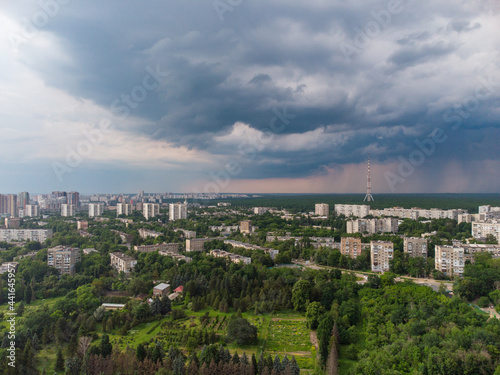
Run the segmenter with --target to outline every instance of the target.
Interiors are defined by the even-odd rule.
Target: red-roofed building
[[[182,285],[180,286],[173,291],[175,292],[182,293],[183,291],[183,287]]]

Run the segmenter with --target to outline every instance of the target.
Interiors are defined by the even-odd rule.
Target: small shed
[[[160,283],[153,288],[153,296],[157,296],[161,298],[164,296],[168,295],[170,291],[170,284],[164,283]]]

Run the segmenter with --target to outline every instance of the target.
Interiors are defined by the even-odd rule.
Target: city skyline
[[[488,193],[500,191],[499,110],[500,87],[498,2],[486,0],[461,5],[449,0],[439,2],[369,1],[362,4],[317,0],[305,3],[249,2],[186,4],[151,2],[124,4],[118,1],[81,3],[53,0],[30,4],[8,3],[0,11],[0,52],[2,56],[0,130],[0,193],[78,191],[83,194],[152,191],[257,193],[366,193],[366,161],[369,153],[373,195],[388,193]]]

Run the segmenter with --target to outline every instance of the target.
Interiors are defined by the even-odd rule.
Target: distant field
[[[377,209],[398,206],[406,208],[416,207],[425,208],[440,208],[444,209],[457,208],[467,209],[472,213],[476,212],[479,205],[485,205],[500,206],[500,194],[378,194],[374,193],[375,202],[363,203],[364,194],[324,194],[292,195],[279,194],[273,195],[264,195],[255,198],[227,199],[219,201],[229,201],[235,206],[251,207],[258,206],[267,206],[290,209],[299,211],[314,210],[314,203],[327,203],[332,206],[335,204],[368,204],[373,208]],[[218,202],[215,200],[210,203]]]

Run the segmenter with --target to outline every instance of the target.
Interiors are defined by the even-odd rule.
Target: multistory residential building
[[[145,239],[149,237],[156,238],[162,235],[163,235],[163,233],[147,229],[143,228],[140,228],[138,231],[141,238]]]
[[[179,244],[177,243],[162,243],[164,244],[150,245],[134,246],[134,250],[140,252],[145,252],[150,253],[148,252],[163,251],[168,251],[176,253],[178,253],[179,249]]]
[[[366,233],[370,234],[383,233],[394,233],[398,231],[398,219],[392,218],[382,218],[378,219],[361,219],[351,220],[347,221],[347,233]]]
[[[264,214],[270,210],[272,209],[269,207],[254,207],[253,210],[255,215],[260,215]]]
[[[428,250],[428,239],[420,237],[404,237],[404,252],[409,254],[410,257],[422,257],[427,258]]]
[[[137,260],[131,257],[120,252],[112,252],[111,254],[110,252],[111,265],[113,268],[119,272],[123,272],[126,274],[131,272],[137,263]]]
[[[17,229],[19,228],[21,223],[21,219],[19,218],[15,218],[11,217],[9,218],[5,218],[5,227],[8,229]]]
[[[75,215],[76,207],[74,204],[61,204],[61,216],[64,217],[72,217]]]
[[[118,203],[117,206],[117,216],[122,215],[128,216],[132,214],[132,205],[127,203]]]
[[[370,205],[363,205],[341,204],[335,204],[334,209],[335,215],[340,216],[338,215],[343,215],[347,218],[352,216],[360,218],[364,218],[370,214]]]
[[[184,219],[187,219],[187,215],[188,211],[187,210],[187,203],[186,201],[183,203],[170,203],[169,206],[169,220],[172,221]]]
[[[89,225],[89,222],[86,220],[79,220],[81,221],[77,221],[77,230],[84,230],[88,229]]]
[[[472,236],[475,238],[485,238],[489,235],[493,235],[500,244],[500,220],[483,220],[485,221],[472,222]]]
[[[465,261],[465,251],[463,247],[457,246],[440,245],[436,245],[435,250],[435,269],[443,273],[447,276],[462,276],[464,271]]]
[[[160,214],[160,205],[156,203],[144,203],[142,208],[143,214],[143,215],[147,220]]]
[[[98,217],[102,215],[104,211],[104,204],[102,203],[89,203],[88,207],[89,209],[89,217]]]
[[[315,215],[320,216],[324,216],[328,217],[329,215],[329,205],[324,203],[317,203],[319,204],[315,204]]]
[[[362,250],[361,239],[362,238],[354,237],[342,237],[341,239],[341,243],[340,250],[342,255],[347,256],[348,256],[354,259],[361,255]]]
[[[81,259],[80,249],[75,248],[67,247],[62,245],[47,249],[47,265],[55,268],[62,274],[73,275],[75,272],[75,266]]]
[[[0,229],[0,242],[21,241],[37,241],[41,243],[45,242],[45,240],[52,238],[52,229]]]
[[[223,237],[217,237],[213,238],[194,238],[186,239],[186,251],[189,252],[200,251],[204,251],[204,244],[205,242],[209,242],[213,240],[221,240],[226,239]]]
[[[246,257],[236,254],[231,253],[223,250],[217,249],[215,249],[210,251],[210,255],[217,258],[220,257],[225,258],[229,258],[230,261],[234,263],[238,263],[251,264],[251,259],[250,257]]]
[[[27,204],[28,205],[30,202],[30,196],[28,192],[22,192],[18,194],[17,201],[18,209],[24,210]]]
[[[0,214],[7,214],[11,216],[12,217],[18,217],[18,210],[17,195],[13,194],[5,194],[7,195],[0,194]]]
[[[68,192],[67,195],[67,203],[70,204],[74,205],[77,210],[80,206],[80,196],[78,192]]]
[[[386,241],[370,241],[371,259],[371,268],[372,272],[385,272],[389,271],[390,267],[390,260],[393,259],[394,250],[394,246],[392,242]]]
[[[38,217],[40,214],[38,205],[29,205],[29,204],[25,206],[24,213],[24,217]]]
[[[252,222],[249,220],[245,220],[240,222],[240,232],[243,233],[249,234],[252,233]]]

